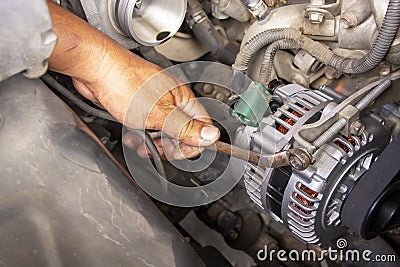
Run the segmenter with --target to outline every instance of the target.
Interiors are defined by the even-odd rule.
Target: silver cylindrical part
[[[115,0],[115,4],[114,8],[115,14],[115,19],[121,31],[142,45],[151,46],[157,45],[171,37],[177,32],[181,25],[185,16],[187,0]]]

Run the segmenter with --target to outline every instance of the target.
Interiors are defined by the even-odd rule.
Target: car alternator
[[[390,141],[390,133],[381,123],[377,117],[369,114],[361,118],[366,127],[364,133],[359,136],[344,136],[338,135],[331,141],[322,146],[314,155],[315,162],[304,171],[293,170],[289,167],[274,169],[263,169],[248,162],[244,175],[244,181],[248,194],[254,203],[278,221],[282,222],[290,229],[292,233],[305,243],[323,246],[327,245],[343,234],[346,228],[341,225],[341,206],[352,187],[363,175]],[[312,123],[328,112],[335,104],[330,96],[316,90],[310,90],[298,85],[286,85],[275,90],[274,97],[278,96],[283,101],[283,105],[273,114],[264,118],[258,128],[246,126],[238,129],[235,144],[244,147],[249,147],[253,150],[265,153],[273,153],[293,147],[293,132],[304,124]]]

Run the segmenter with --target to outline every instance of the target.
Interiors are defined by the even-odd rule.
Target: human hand
[[[149,80],[155,79],[155,84],[161,84],[157,81],[162,80],[163,94],[161,95],[159,90],[152,91],[152,86],[145,86],[141,89],[141,93],[129,93],[130,84],[128,80],[131,75],[127,75],[125,78],[120,75],[115,83],[113,83],[113,87],[120,88],[126,87],[127,95],[125,96],[119,92],[113,93],[114,98],[108,97],[98,97],[93,94],[90,87],[94,87],[101,91],[101,88],[110,86],[106,79],[99,79],[96,85],[90,84],[89,87],[82,83],[74,80],[74,84],[76,88],[81,94],[99,105],[105,106],[107,110],[126,125],[136,129],[143,129],[143,128],[163,131],[176,139],[160,138],[155,139],[154,142],[159,152],[163,158],[174,159],[190,158],[198,155],[201,150],[200,146],[204,146],[209,145],[219,139],[219,132],[217,128],[213,126],[207,112],[195,97],[191,90],[186,85],[181,85],[175,86],[176,80],[164,73],[160,73]],[[123,143],[132,149],[137,150],[139,156],[143,157],[147,157],[150,153],[144,144],[142,138],[130,131],[125,134],[123,138]],[[128,115],[123,118],[120,112],[122,110],[127,110]],[[132,99],[132,95],[136,100],[130,104],[124,99]],[[145,103],[149,103],[148,108],[145,108]],[[129,113],[135,113],[130,116]],[[178,139],[183,142],[177,142]],[[170,90],[166,89],[174,88]]]
[[[164,141],[162,149],[160,140],[156,140],[156,145],[165,156],[175,159],[186,157],[195,157],[200,151],[199,146],[209,145],[219,139],[219,131],[212,123],[206,111],[196,99],[190,89],[165,72],[159,75],[161,68],[146,61],[130,52],[97,30],[64,9],[48,1],[49,8],[54,25],[53,29],[58,37],[58,43],[49,60],[50,69],[69,75],[73,78],[76,89],[85,97],[107,110],[119,121],[124,123],[129,127],[137,129],[148,129],[161,130],[177,140],[184,142],[179,144],[170,140]],[[129,134],[123,140],[133,148],[138,148],[140,156],[147,154],[144,146],[137,146],[137,140]]]

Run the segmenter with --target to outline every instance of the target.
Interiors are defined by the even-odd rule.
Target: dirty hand
[[[50,69],[71,76],[77,90],[85,97],[103,107],[108,111],[119,121],[132,128],[161,130],[184,144],[168,140],[164,142],[162,148],[160,139],[155,141],[160,152],[171,159],[179,159],[185,157],[195,157],[200,151],[199,146],[209,145],[219,139],[219,130],[212,123],[205,109],[195,98],[191,90],[166,73],[155,75],[160,72],[161,68],[146,61],[130,52],[86,23],[67,11],[49,1],[48,4],[54,25],[53,29],[58,37],[58,43],[49,60]],[[139,137],[129,133],[122,140],[130,147],[138,150],[139,155],[143,156],[147,155],[147,151]],[[136,103],[150,108],[147,109],[134,104]],[[150,77],[157,77],[153,81]]]

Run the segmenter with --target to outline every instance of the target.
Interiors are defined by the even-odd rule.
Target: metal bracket
[[[340,15],[340,6],[341,0],[337,0],[334,4],[325,4],[325,0],[313,0],[307,7],[305,11],[305,18],[303,25],[303,33],[305,34],[317,36],[324,36],[331,37],[335,36],[336,16]]]
[[[359,121],[359,115],[360,111],[352,105],[349,105],[339,112],[339,116],[345,119],[347,123],[346,122],[346,126],[339,132],[345,136],[350,136],[350,135],[352,131],[351,129],[354,124],[355,127],[355,122],[358,121]]]

